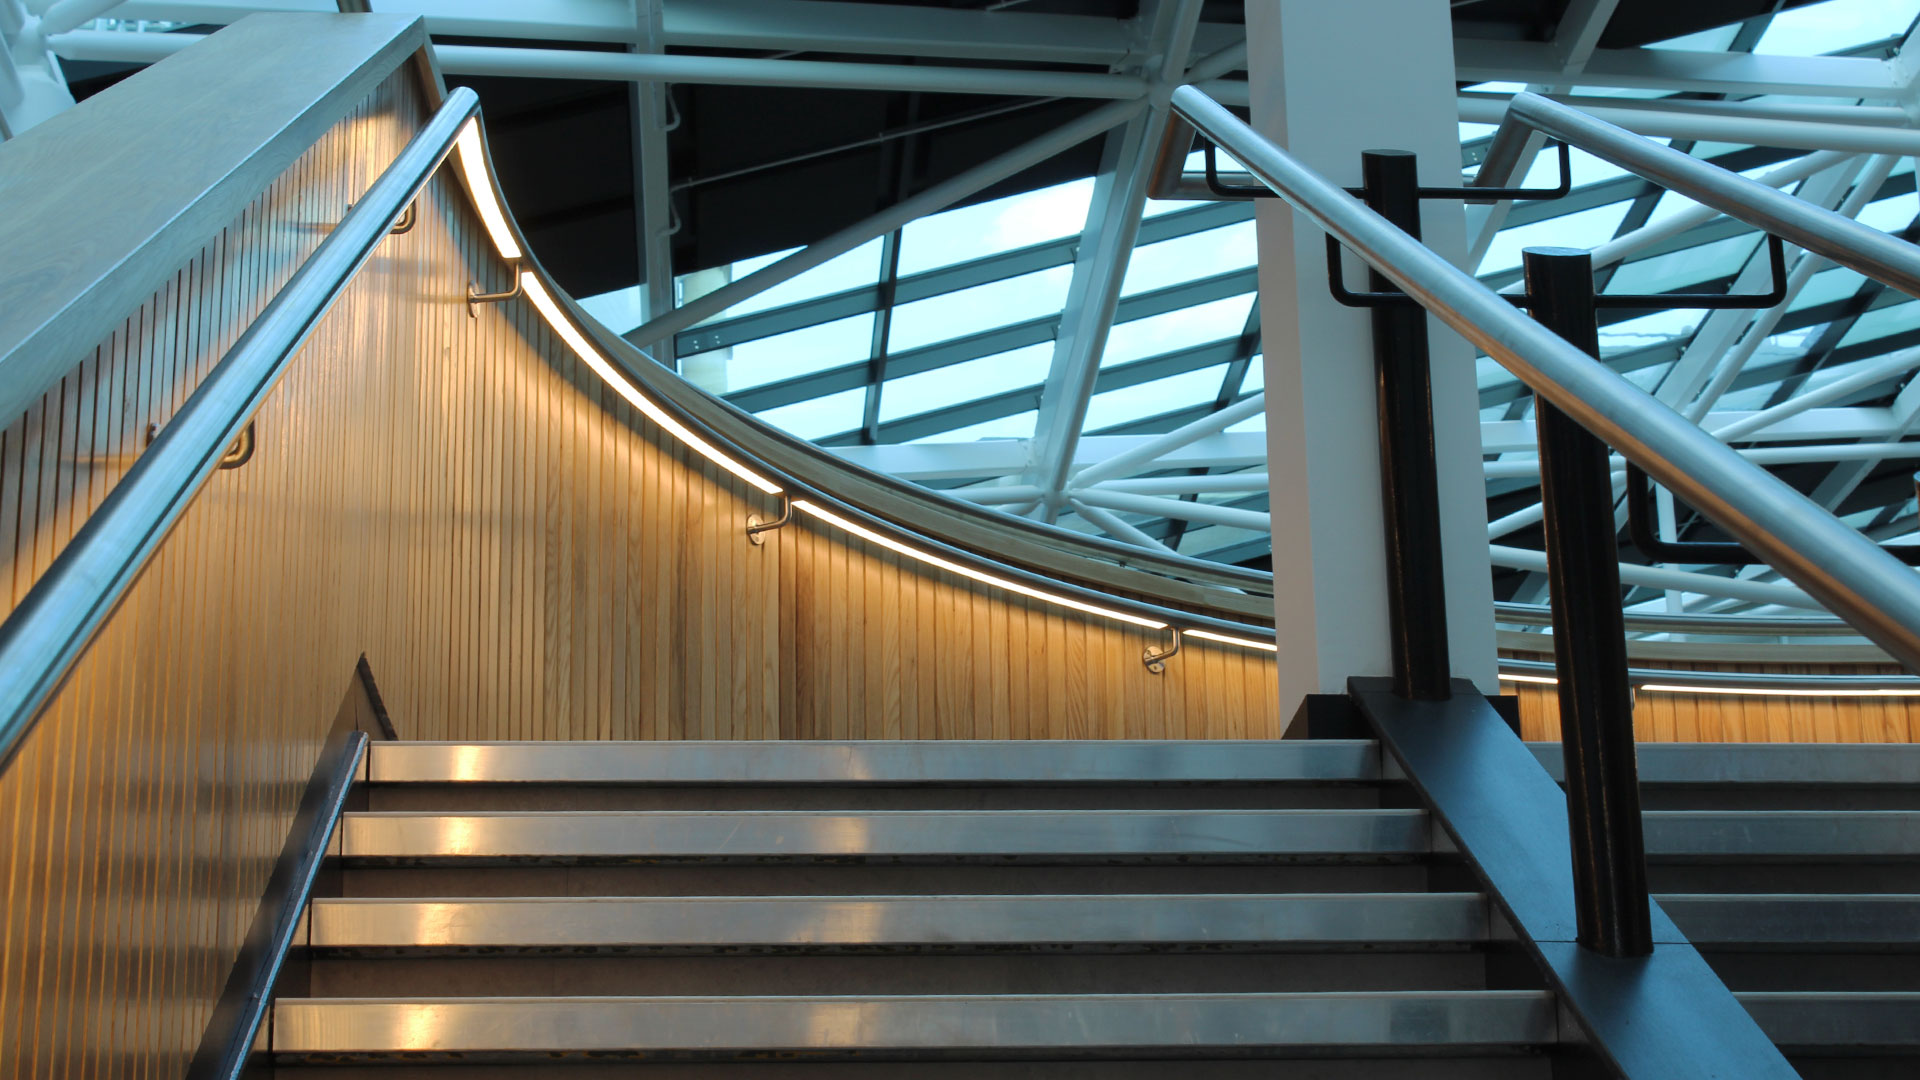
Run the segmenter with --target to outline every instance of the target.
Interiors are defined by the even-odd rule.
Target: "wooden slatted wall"
[[[422,196],[417,226],[387,241],[316,332],[258,416],[254,459],[213,477],[79,663],[0,782],[0,1076],[178,1077],[204,1028],[358,656],[366,653],[403,736],[421,738],[1275,737],[1279,728],[1270,657],[1191,641],[1162,677],[1145,673],[1138,655],[1155,637],[985,590],[797,521],[756,548],[743,535],[746,515],[775,511],[768,499],[673,443],[580,365],[523,300],[467,313],[468,282],[495,290],[508,282],[456,186],[443,174]],[[397,152],[425,114],[408,72],[387,83],[3,436],[1,549],[10,610],[139,451],[149,422],[164,423],[297,263]]]
[[[1920,699],[1897,697],[1863,697],[1727,695],[1640,691],[1635,696],[1634,729],[1638,740],[1665,742],[1920,742]],[[1896,664],[1832,663],[1775,664],[1634,659],[1634,667],[1802,675],[1850,675],[1903,674]],[[1558,740],[1561,735],[1556,687],[1542,684],[1507,683],[1503,690],[1520,698],[1523,739]],[[1527,659],[1552,659],[1528,653]]]

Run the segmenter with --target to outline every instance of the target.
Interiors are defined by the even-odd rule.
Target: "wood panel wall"
[[[0,780],[0,1077],[180,1077],[251,921],[342,693],[368,600],[364,588],[337,589],[358,572],[339,536],[355,531],[347,480],[325,457],[290,454],[291,441],[336,428],[351,399],[320,393],[334,377],[323,365],[306,365],[260,418],[279,441],[247,468],[216,474],[82,658]],[[148,424],[163,424],[418,123],[418,108],[407,78],[392,78],[318,142],[0,438],[0,599],[10,611],[143,448]],[[341,452],[332,439],[314,442],[321,455]]]
[[[416,227],[387,241],[311,338],[256,419],[256,453],[245,467],[215,474],[76,667],[0,782],[0,1076],[178,1077],[198,1042],[358,657],[366,654],[403,737],[450,739],[1276,737],[1280,724],[1270,655],[1190,642],[1162,677],[1146,673],[1138,656],[1157,637],[993,592],[797,520],[755,547],[743,535],[746,516],[776,512],[770,500],[680,447],[600,383],[522,300],[467,312],[466,286],[508,284],[459,187],[443,174],[422,194]],[[0,437],[0,560],[10,610],[144,446],[146,424],[166,422],[209,367],[417,127],[426,109],[409,72],[394,76]]]
[[[1635,693],[1634,726],[1637,740],[1669,742],[1920,742],[1920,699],[1895,697],[1792,697],[1651,692]],[[1897,664],[1778,664],[1634,659],[1637,668],[1812,675],[1864,675],[1905,673]],[[1561,735],[1556,687],[1548,684],[1506,683],[1502,689],[1520,698],[1523,739],[1558,740]],[[1551,660],[1551,656],[1503,651],[1505,655]]]

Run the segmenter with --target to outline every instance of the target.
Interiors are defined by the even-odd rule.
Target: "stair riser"
[[[1651,858],[1648,869],[1650,886],[1656,893],[1920,893],[1920,858],[1901,861],[1781,859],[1758,861]]]
[[[1371,784],[1144,785],[1026,786],[773,786],[742,784],[719,786],[406,783],[368,785],[368,809],[376,811],[472,813],[476,812],[594,810],[598,811],[1020,809],[1364,809],[1382,806],[1381,789]]]
[[[1086,1062],[844,1062],[650,1063],[644,1067],[646,1080],[1167,1080],[1172,1070],[1187,1080],[1277,1080],[1274,1063],[1263,1060],[1183,1060],[1174,1065],[1163,1059]],[[1286,1064],[1285,1080],[1500,1080],[1558,1080],[1553,1059],[1537,1055],[1504,1055],[1491,1057],[1425,1058],[1414,1064],[1403,1057],[1295,1059]],[[308,1066],[280,1065],[274,1080],[554,1080],[556,1073],[551,1065],[468,1065],[453,1073],[441,1065]],[[636,1080],[632,1064],[567,1064],[559,1080]]]
[[[890,866],[866,865],[549,866],[505,865],[454,867],[345,866],[341,872],[343,895],[365,897],[678,896],[1081,894],[1196,892],[1416,892],[1428,890],[1432,865],[1412,862],[1374,865],[1162,866]]]
[[[1296,953],[1282,954],[1048,955],[1035,952],[992,955],[848,956],[534,956],[404,959],[320,958],[312,964],[312,997],[418,996],[693,995],[842,995],[1196,993],[1441,990],[1474,990],[1486,986],[1484,956],[1470,951],[1412,953]]]

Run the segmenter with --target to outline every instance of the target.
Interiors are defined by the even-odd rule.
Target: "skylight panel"
[[[900,352],[1031,319],[1060,313],[1065,304],[1073,270],[1072,265],[1061,265],[896,306],[893,311],[889,337],[889,351]]]
[[[1862,223],[1887,233],[1896,233],[1910,226],[1920,213],[1920,197],[1913,192],[1879,200],[1864,207],[1856,219]]]
[[[1122,296],[1130,295],[1256,265],[1255,222],[1248,220],[1139,247],[1132,252],[1122,288]]]
[[[1920,329],[1920,301],[1909,301],[1869,311],[1859,317],[1839,342],[1841,347],[1857,344]]]
[[[1792,312],[1847,299],[1856,293],[1865,280],[1863,276],[1851,269],[1835,267],[1815,273],[1788,307],[1788,311]]]
[[[1238,337],[1242,333],[1255,295],[1250,292],[1115,325],[1110,332],[1100,366],[1105,368],[1210,342]]]
[[[1484,274],[1519,268],[1522,264],[1522,250],[1535,246],[1557,246],[1590,249],[1612,239],[1631,206],[1629,199],[1503,230],[1495,236],[1479,268],[1479,274]]]
[[[706,321],[710,322],[787,305],[850,289],[875,284],[879,277],[882,240],[875,239],[782,283],[746,299]],[[728,280],[737,281],[800,250],[796,248],[732,263]],[[680,276],[676,282],[679,303],[684,305],[697,298],[700,293],[689,294],[689,282],[699,280],[699,274]]]
[[[815,440],[859,429],[864,417],[865,387],[857,388],[759,412],[758,417],[800,438]]]
[[[1088,432],[1134,422],[1158,415],[1213,402],[1223,379],[1227,365],[1216,365],[1093,395],[1089,402],[1084,427]]]
[[[1608,283],[1606,293],[1661,293],[1732,275],[1738,272],[1761,242],[1758,233],[1748,233],[1628,263],[1621,267]]]
[[[1703,317],[1701,311],[1689,309],[1677,309],[1653,313],[1600,327],[1598,333],[1602,356],[1606,357],[1684,339],[1696,330]]]
[[[1646,48],[1661,50],[1724,52],[1735,40],[1741,27],[1741,23],[1735,22],[1686,35],[1649,44]]]
[[[727,362],[727,390],[740,390],[865,360],[869,355],[875,315],[868,313],[735,345]]]
[[[1084,225],[1092,197],[1094,180],[1090,177],[936,214],[911,221],[902,229],[899,273],[906,275],[960,263],[1078,233]]]
[[[1753,50],[1758,54],[1809,56],[1833,53],[1904,35],[1920,13],[1920,0],[1827,0],[1823,2],[1777,13]]]
[[[1040,385],[1045,382],[1054,346],[1051,341],[914,374],[888,379],[884,385],[879,414],[881,422],[886,422],[976,400],[1023,387]]]
[[[1030,438],[1035,430],[1038,414],[1036,409],[995,419],[911,440],[912,443],[970,442],[985,439]]]

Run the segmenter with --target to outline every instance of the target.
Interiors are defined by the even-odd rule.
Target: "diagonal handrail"
[[[101,624],[111,615],[149,560],[285,372],[294,355],[451,150],[467,124],[479,113],[479,99],[471,89],[456,89],[241,336],[80,529],[0,628],[0,691],[0,773],[5,771],[39,716]]]
[[[1735,451],[1611,369],[1513,308],[1509,301],[1399,229],[1256,132],[1196,87],[1186,86],[1174,92],[1173,107],[1206,136],[1225,148],[1267,187],[1350,248],[1453,329],[1477,345],[1551,403],[1694,506],[1909,668],[1920,669],[1920,577],[1812,500]],[[1868,261],[1853,251],[1854,263]]]
[[[1513,97],[1501,126],[1504,131],[1523,125],[1570,144],[1652,182],[1909,294],[1920,298],[1920,248],[1844,215],[1812,204],[1734,172],[1718,167],[1538,94],[1521,92]]]

